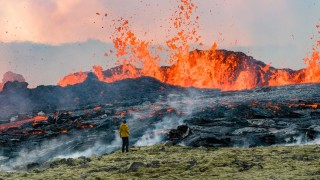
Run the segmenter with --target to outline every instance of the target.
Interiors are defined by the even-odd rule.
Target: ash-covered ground
[[[117,131],[121,122],[126,119],[131,130],[130,145],[134,146],[151,145],[168,141],[190,146],[225,147],[236,146],[245,147],[279,145],[316,143],[320,142],[317,138],[320,133],[320,84],[306,84],[275,87],[265,87],[248,90],[223,92],[216,90],[212,90],[176,87],[164,84],[152,78],[143,77],[135,79],[126,80],[108,84],[90,79],[81,84],[64,88],[58,87],[39,87],[35,89],[27,89],[23,83],[12,83],[0,94],[1,104],[1,112],[14,107],[20,108],[19,101],[25,108],[23,113],[11,112],[2,114],[2,119],[0,126],[0,170],[5,171],[26,169],[38,166],[43,162],[56,157],[75,157],[109,153],[120,148],[121,142]],[[181,133],[176,129],[181,125],[187,125],[191,131]],[[63,106],[68,99],[76,99],[73,104],[69,103]],[[10,99],[16,93],[20,94],[19,99]],[[101,96],[101,91],[112,94],[108,96]]]

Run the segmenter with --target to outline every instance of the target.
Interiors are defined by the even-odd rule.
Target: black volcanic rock
[[[181,88],[165,84],[151,77],[142,77],[134,79],[127,79],[111,83],[100,82],[93,73],[89,73],[87,78],[83,83],[65,87],[55,86],[39,86],[33,89],[27,89],[27,82],[10,82],[6,83],[3,92],[0,93],[0,118],[6,119],[9,118],[15,114],[21,113],[20,110],[24,113],[29,113],[33,112],[46,111],[52,112],[59,109],[74,109],[94,103],[100,103],[121,101],[130,99],[134,99],[136,103],[140,103],[144,97],[151,101],[156,99],[161,95],[166,95],[173,91],[182,91],[187,92]],[[22,103],[23,107],[17,109]]]
[[[27,90],[28,84],[27,82],[11,81],[9,81],[5,83],[3,89],[3,93],[11,93],[9,92],[17,93],[22,92]]]

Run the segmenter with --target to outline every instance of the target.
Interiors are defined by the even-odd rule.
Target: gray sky
[[[163,44],[169,24],[168,19],[175,10],[178,4],[175,0],[70,0],[0,0],[0,21],[1,25],[0,36],[0,76],[10,70],[24,75],[29,83],[33,86],[41,84],[56,84],[59,79],[71,72],[91,70],[92,65],[112,66],[115,59],[104,57],[104,53],[112,47],[110,36],[112,32],[111,28],[111,20],[123,17],[129,20],[130,27],[137,37],[151,41],[155,44]],[[200,33],[202,37],[202,41],[208,48],[214,42],[218,42],[218,47],[230,50],[241,51],[256,58],[279,68],[286,68],[299,69],[304,67],[303,59],[311,52],[311,48],[315,41],[310,39],[317,32],[315,27],[320,21],[320,0],[194,0],[194,2],[198,7],[196,13],[200,18]],[[105,12],[109,15],[104,16]],[[96,15],[98,11],[100,16]]]

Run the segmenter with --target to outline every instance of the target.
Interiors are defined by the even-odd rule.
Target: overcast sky
[[[166,29],[169,25],[168,19],[174,12],[178,4],[176,0],[60,0],[0,0],[0,76],[10,70],[24,75],[29,83],[33,86],[41,84],[56,84],[58,79],[71,72],[91,70],[92,65],[113,65],[113,60],[104,57],[104,53],[110,49],[111,20],[123,17],[129,20],[131,29],[142,39],[153,40],[153,44],[162,44],[166,35]],[[209,46],[214,42],[218,42],[218,47],[230,50],[242,51],[256,58],[279,68],[286,68],[299,69],[304,67],[303,59],[311,50],[314,40],[309,39],[317,32],[315,27],[320,21],[320,0],[194,0],[198,8],[196,13],[200,18],[200,34],[205,45]],[[99,12],[100,16],[95,13]]]

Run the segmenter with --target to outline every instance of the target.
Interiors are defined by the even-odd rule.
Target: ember
[[[26,134],[33,135],[38,135],[43,134],[46,132],[42,130],[34,130],[26,132]]]
[[[82,125],[77,128],[83,129],[88,128],[93,128],[95,127],[91,124],[82,124]]]
[[[171,113],[175,110],[172,108],[168,108],[167,111],[169,113]]]
[[[69,131],[67,130],[63,129],[65,130],[60,130],[59,132],[63,133],[67,133]]]
[[[97,111],[101,109],[101,106],[97,106],[92,109],[96,111]]]

